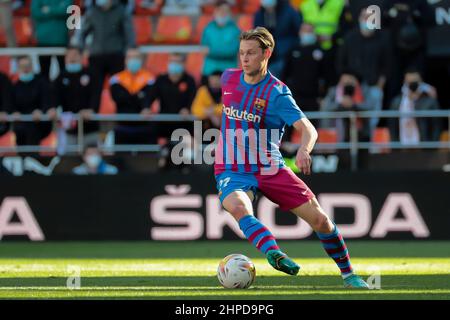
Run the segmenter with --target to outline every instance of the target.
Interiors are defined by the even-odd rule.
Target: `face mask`
[[[176,75],[181,74],[184,72],[184,67],[182,64],[175,62],[170,62],[168,66],[168,73],[172,75]]]
[[[130,72],[134,74],[138,72],[141,68],[142,66],[142,62],[141,60],[136,58],[132,58],[127,61],[127,68]]]
[[[316,35],[313,33],[305,33],[300,35],[300,40],[301,44],[306,46],[311,45],[315,43],[316,43],[317,39]]]
[[[86,157],[86,162],[89,167],[93,168],[97,168],[101,162],[102,159],[100,155],[96,154],[92,155],[90,155]]]
[[[410,82],[408,85],[410,91],[412,92],[416,92],[419,86],[419,82],[417,81],[412,81],[414,82]]]
[[[276,6],[277,2],[277,0],[261,0],[261,5],[265,8],[271,8],[275,6]]]
[[[229,20],[230,18],[229,16],[219,17],[221,16],[216,16],[215,19],[216,23],[220,26],[224,26]]]
[[[70,73],[77,73],[81,71],[82,69],[82,67],[81,63],[69,63],[65,65],[66,71]]]
[[[34,78],[34,73],[30,72],[32,73],[20,73],[19,76],[19,80],[23,82],[29,82],[33,80]]]
[[[106,6],[109,2],[109,0],[96,0],[96,5],[101,7]]]
[[[361,31],[372,32],[373,30],[369,28],[368,24],[365,22],[360,21],[359,24],[360,29]]]

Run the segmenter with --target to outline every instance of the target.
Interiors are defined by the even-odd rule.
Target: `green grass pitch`
[[[338,270],[333,261],[327,257],[318,241],[279,242],[282,248],[300,264],[302,268],[298,276],[289,276],[272,269],[261,254],[246,241],[210,242],[73,242],[46,243],[0,242],[0,299],[195,299],[290,299],[450,299],[450,241],[432,242],[403,242],[347,241],[353,265],[356,271],[365,279],[378,270],[381,278],[381,290],[344,290]],[[216,269],[220,259],[231,253],[242,253],[251,258],[256,265],[257,277],[251,288],[230,290],[221,287],[216,276]],[[71,289],[66,286],[70,265],[80,269],[80,289]]]

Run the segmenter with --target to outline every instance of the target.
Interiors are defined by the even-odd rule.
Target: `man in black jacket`
[[[69,47],[66,52],[65,59],[65,68],[53,83],[53,89],[54,105],[61,108],[66,115],[70,115],[69,113],[79,114],[84,120],[88,120],[93,113],[97,113],[100,107],[96,103],[95,94],[95,88],[92,75],[88,69],[83,67],[82,62],[82,57],[80,49],[73,47]],[[84,134],[84,143],[89,144],[95,144],[98,139],[98,134],[99,126],[97,122],[89,121],[83,122]],[[74,120],[71,126],[67,131],[67,144],[72,145],[77,143],[77,137],[78,131],[77,124]]]
[[[12,106],[11,87],[11,83],[8,77],[4,74],[0,72],[0,136],[7,132],[9,129],[9,124],[5,122],[6,115],[12,111]]]
[[[30,56],[23,56],[18,58],[18,64],[19,78],[13,85],[12,91],[13,101],[13,115],[18,116],[25,114],[32,114],[34,122],[18,122],[14,123],[14,131],[16,135],[16,141],[18,145],[39,145],[41,140],[47,136],[51,131],[52,127],[52,123],[48,121],[41,121],[42,114],[46,113],[51,117],[55,117],[55,109],[51,108],[50,89],[48,82],[44,78],[34,74]]]
[[[156,100],[159,100],[160,104],[160,113],[165,113],[187,115],[190,113],[191,106],[196,93],[196,84],[194,78],[185,71],[185,63],[186,57],[182,54],[174,53],[169,56],[168,72],[157,77],[155,84],[152,90],[150,105]],[[162,126],[164,129],[160,130],[160,135],[167,138],[170,138],[172,131],[180,127],[190,128],[190,125],[183,125],[179,123],[167,123]]]

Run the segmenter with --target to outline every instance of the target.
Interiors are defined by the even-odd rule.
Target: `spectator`
[[[319,105],[319,89],[321,77],[321,63],[324,55],[317,41],[317,37],[314,32],[314,28],[312,24],[303,23],[299,32],[299,40],[297,45],[292,49],[288,55],[284,69],[282,78],[292,90],[294,98],[303,111],[318,111]]]
[[[126,69],[113,76],[110,81],[110,91],[117,108],[117,113],[134,114],[147,113],[150,106],[151,88],[155,81],[153,75],[147,71],[143,69],[143,57],[137,48],[132,48],[127,51],[126,58]],[[149,124],[144,122],[119,122],[115,129],[115,143],[120,144],[147,144],[156,142],[156,130],[153,121]]]
[[[115,175],[118,173],[118,169],[114,166],[107,163],[103,159],[100,151],[96,145],[89,145],[84,149],[83,156],[83,164],[74,168],[73,168],[72,172],[76,175]]]
[[[385,83],[392,65],[392,53],[389,40],[387,34],[380,30],[371,29],[367,21],[370,13],[364,8],[360,11],[359,20],[359,28],[351,31],[345,36],[343,45],[340,47],[338,55],[338,71],[341,72],[346,69],[357,70],[361,77],[361,81],[365,88],[369,89],[368,94],[371,96],[374,103],[373,110],[377,111],[382,110],[383,100],[383,91]],[[376,128],[379,119],[374,117],[370,121],[370,131]]]
[[[0,72],[0,136],[6,133],[9,129],[9,125],[6,121],[6,115],[12,111],[11,83],[8,77],[4,74]]]
[[[254,27],[261,26],[267,28],[272,34],[276,40],[276,43],[274,51],[269,62],[269,69],[273,75],[279,77],[283,71],[285,58],[289,52],[298,42],[298,31],[300,28],[302,20],[301,16],[290,4],[288,0],[261,0],[261,8],[255,13],[254,22]]]
[[[405,71],[411,67],[419,70],[419,72],[424,73],[425,65],[426,29],[434,24],[433,20],[434,18],[433,11],[426,0],[395,0],[391,1],[387,1],[383,9],[383,28],[388,30],[391,35],[391,46],[393,49],[393,62],[394,66],[390,80],[388,94],[389,101],[400,92]]]
[[[338,73],[336,73],[335,63],[336,59],[336,46],[333,42],[333,35],[337,32],[342,12],[345,4],[345,0],[304,0],[300,6],[300,11],[305,22],[312,24],[317,35],[319,43],[324,53],[322,64],[323,64],[323,76],[325,80],[326,89],[335,85],[338,79]]]
[[[187,115],[190,113],[191,106],[196,93],[196,84],[194,78],[185,71],[185,66],[186,56],[178,53],[173,53],[169,55],[168,72],[157,77],[155,84],[152,90],[150,105],[156,100],[159,100],[160,106],[160,113],[165,113]],[[159,134],[166,138],[170,138],[172,131],[181,126],[180,123],[164,123],[164,129],[160,130]]]
[[[66,21],[68,16],[67,9],[74,2],[71,0],[33,0],[31,3],[31,16],[33,20],[35,37],[39,47],[66,47],[68,43],[68,30],[66,26]],[[52,56],[45,56],[41,55],[39,58],[41,75],[49,79],[51,78],[49,74]],[[57,60],[59,65],[59,69],[63,71],[64,63],[64,56],[57,56]]]
[[[89,64],[95,79],[96,89],[96,105],[100,105],[100,98],[104,82],[107,75],[112,75],[121,71],[124,69],[125,52],[127,48],[135,47],[135,35],[131,16],[123,4],[116,0],[97,0],[96,5],[86,12],[82,21],[82,27],[80,31],[76,32],[72,40],[72,44],[81,48],[86,48],[89,58]]]
[[[361,84],[356,73],[349,70],[345,70],[340,79],[336,87],[331,87],[329,90],[327,95],[322,102],[321,111],[371,111],[374,105],[374,97],[370,95],[370,89],[367,85]],[[323,119],[321,122],[321,127],[328,128],[336,127],[338,134],[338,142],[349,141],[350,137],[350,127],[348,119],[338,119],[334,120],[330,119]],[[367,119],[357,119],[358,136],[360,141],[369,141],[371,134],[370,127],[367,122]]]
[[[13,15],[12,0],[0,0],[0,28],[4,30],[6,37],[6,42],[8,47],[16,47],[16,42],[13,24]]]
[[[204,30],[202,35],[201,44],[208,47],[209,51],[205,58],[203,69],[203,75],[204,79],[214,71],[224,71],[225,69],[237,67],[237,55],[239,48],[239,38],[240,30],[232,18],[230,4],[226,1],[218,1],[214,10],[214,20],[209,23]]]
[[[46,79],[33,73],[32,66],[32,62],[30,56],[23,56],[18,58],[18,79],[13,85],[12,91],[13,99],[13,116],[19,116],[23,114],[32,114],[35,123],[29,122],[20,122],[14,124],[14,131],[16,135],[16,141],[18,145],[39,145],[40,141],[48,135],[52,129],[52,123],[48,121],[40,122],[42,115],[46,112],[51,118],[55,118],[56,114],[55,109],[51,108],[50,93],[50,88]]]
[[[401,89],[401,94],[394,98],[391,105],[391,110],[396,110],[402,112],[405,116],[389,119],[389,127],[392,140],[399,141],[403,144],[417,144],[421,141],[438,141],[442,127],[441,119],[435,118],[407,117],[409,112],[424,110],[435,110],[439,109],[439,104],[436,98],[436,90],[428,84],[423,82],[419,70],[411,68],[406,71],[403,85]]]
[[[220,71],[213,71],[208,77],[207,84],[202,86],[198,89],[192,105],[192,114],[203,121],[203,129],[207,129],[212,127],[219,128],[220,126],[222,111],[222,103],[221,98],[222,94],[221,89],[221,85],[220,81],[222,72]]]
[[[79,114],[85,122],[83,123],[84,143],[88,144],[93,143],[97,143],[98,137],[99,126],[97,122],[87,121],[93,113],[97,113],[99,108],[95,100],[95,89],[91,73],[88,69],[83,67],[82,62],[82,54],[78,47],[69,47],[66,52],[65,57],[65,67],[53,84],[53,96],[55,100],[53,105],[60,107],[67,121],[62,121],[62,129],[69,129],[62,140],[60,136],[59,142],[65,141],[69,145],[77,144],[77,135],[78,133],[77,122],[71,120],[73,114]],[[64,126],[65,122],[70,125]]]

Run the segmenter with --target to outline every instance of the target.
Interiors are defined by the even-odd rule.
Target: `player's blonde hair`
[[[266,28],[262,27],[257,27],[254,29],[242,32],[240,36],[240,41],[245,40],[255,40],[259,42],[260,46],[263,50],[269,49],[273,51],[275,44],[275,43],[274,39],[272,35]]]

